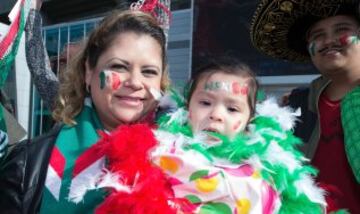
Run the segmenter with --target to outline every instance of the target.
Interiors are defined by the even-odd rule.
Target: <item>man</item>
[[[306,1],[262,0],[254,16],[251,31],[251,38],[254,46],[262,52],[273,57],[293,61],[302,61],[311,60],[321,74],[319,78],[313,81],[308,89],[296,89],[289,95],[289,105],[295,108],[301,107],[302,115],[294,133],[305,141],[303,152],[311,159],[313,165],[319,169],[318,181],[325,184],[331,194],[330,198],[335,200],[328,204],[331,210],[335,207],[348,209],[352,213],[360,213],[360,96],[358,91],[360,83],[360,33],[359,0],[310,0]]]

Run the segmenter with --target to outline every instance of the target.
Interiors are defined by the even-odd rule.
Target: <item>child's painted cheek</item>
[[[315,56],[316,50],[316,44],[314,41],[312,42],[308,45],[308,51],[310,55],[311,56]]]
[[[233,131],[237,131],[241,124],[241,121],[238,121],[238,123],[237,121],[233,127]]]

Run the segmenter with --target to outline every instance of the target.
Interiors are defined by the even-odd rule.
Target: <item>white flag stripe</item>
[[[59,200],[60,195],[61,183],[62,182],[60,177],[59,176],[56,172],[51,165],[49,165],[47,173],[47,175],[45,183],[46,188],[47,188],[57,201],[58,200]]]
[[[70,186],[69,199],[76,198],[80,198],[80,196],[84,196],[87,190],[90,189],[95,189],[95,184],[97,184],[93,182],[98,180],[98,176],[101,176],[102,172],[102,171],[105,167],[105,156],[103,156],[81,172],[75,177],[73,178]]]

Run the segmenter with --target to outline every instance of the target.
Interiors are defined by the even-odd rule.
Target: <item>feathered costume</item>
[[[257,106],[257,114],[250,124],[248,133],[241,133],[231,140],[216,133],[217,138],[221,139],[220,143],[210,146],[204,142],[205,133],[193,134],[187,122],[187,112],[183,107],[180,97],[174,97],[178,102],[176,111],[168,114],[160,118],[158,129],[153,129],[146,125],[139,125],[121,126],[114,132],[110,134],[103,134],[103,138],[100,142],[109,158],[108,171],[94,180],[94,188],[111,187],[110,194],[98,208],[97,213],[176,213],[180,211],[184,213],[314,213],[323,213],[326,206],[322,190],[314,184],[312,176],[316,174],[316,170],[304,164],[305,160],[304,156],[293,147],[302,142],[294,136],[291,131],[296,114],[285,108],[281,108],[272,100],[267,100]]]

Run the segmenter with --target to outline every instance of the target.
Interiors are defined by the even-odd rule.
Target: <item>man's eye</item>
[[[355,35],[356,33],[356,31],[355,30],[348,27],[340,27],[336,29],[335,32],[335,34],[339,37],[347,34],[351,35],[349,34]]]
[[[199,100],[199,104],[205,106],[209,106],[212,104],[210,102],[205,100],[201,100],[200,102]]]
[[[351,28],[347,27],[340,27],[335,30],[337,32],[346,32],[353,31]]]
[[[309,42],[312,42],[317,41],[324,37],[324,34],[322,33],[318,33],[316,34],[310,35],[309,38]]]

